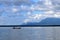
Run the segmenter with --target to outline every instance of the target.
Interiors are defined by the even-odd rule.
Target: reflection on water
[[[53,27],[55,28],[51,27],[23,27],[20,29],[12,29],[12,27],[1,27],[0,30],[0,39],[3,40],[60,40],[60,31],[59,33],[60,28],[58,27]]]

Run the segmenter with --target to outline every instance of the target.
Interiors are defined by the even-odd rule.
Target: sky
[[[60,13],[59,15],[60,12],[55,12],[54,8],[50,0],[49,1],[47,0],[43,2],[45,4],[43,5],[39,5],[38,2],[43,0],[29,0],[35,3],[30,5],[30,6],[26,4],[27,5],[22,5],[24,4],[20,5],[16,6],[17,5],[13,5],[13,3],[8,6],[8,4],[4,3],[5,2],[0,3],[0,25],[23,25],[23,23],[34,22],[39,22],[47,18],[60,18]],[[24,2],[23,1],[23,3],[24,3]],[[21,4],[21,3],[20,2],[20,4]],[[45,7],[44,8],[44,6],[45,6]]]

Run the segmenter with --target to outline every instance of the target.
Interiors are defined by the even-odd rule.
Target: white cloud
[[[60,18],[60,15],[56,14],[54,14],[55,19],[56,18]]]
[[[34,11],[35,10],[34,5],[31,5],[30,10]]]
[[[32,18],[37,19],[41,19],[39,18],[43,15],[39,14],[34,14],[36,15]]]
[[[31,22],[39,22],[46,18],[47,17],[45,17],[40,14],[35,14],[31,16],[28,16],[28,18],[24,20],[24,23]]]
[[[54,14],[54,11],[50,10],[51,11],[46,11],[45,14],[47,15]]]
[[[52,5],[52,2],[49,0],[45,0],[45,5]]]
[[[27,12],[27,15],[30,15],[31,13],[32,12]]]
[[[16,8],[12,8],[12,12],[17,12],[19,10]]]
[[[25,23],[29,22],[30,20],[29,19],[25,19],[24,22]]]

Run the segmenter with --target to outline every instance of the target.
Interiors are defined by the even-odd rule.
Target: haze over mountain
[[[45,19],[40,22],[29,22],[26,24],[24,25],[60,25],[60,18],[47,18]]]

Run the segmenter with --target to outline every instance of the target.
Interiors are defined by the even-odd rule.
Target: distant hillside
[[[30,22],[24,25],[60,25],[60,18],[45,18],[47,19],[40,21],[42,22],[35,23],[37,22],[31,23]]]

